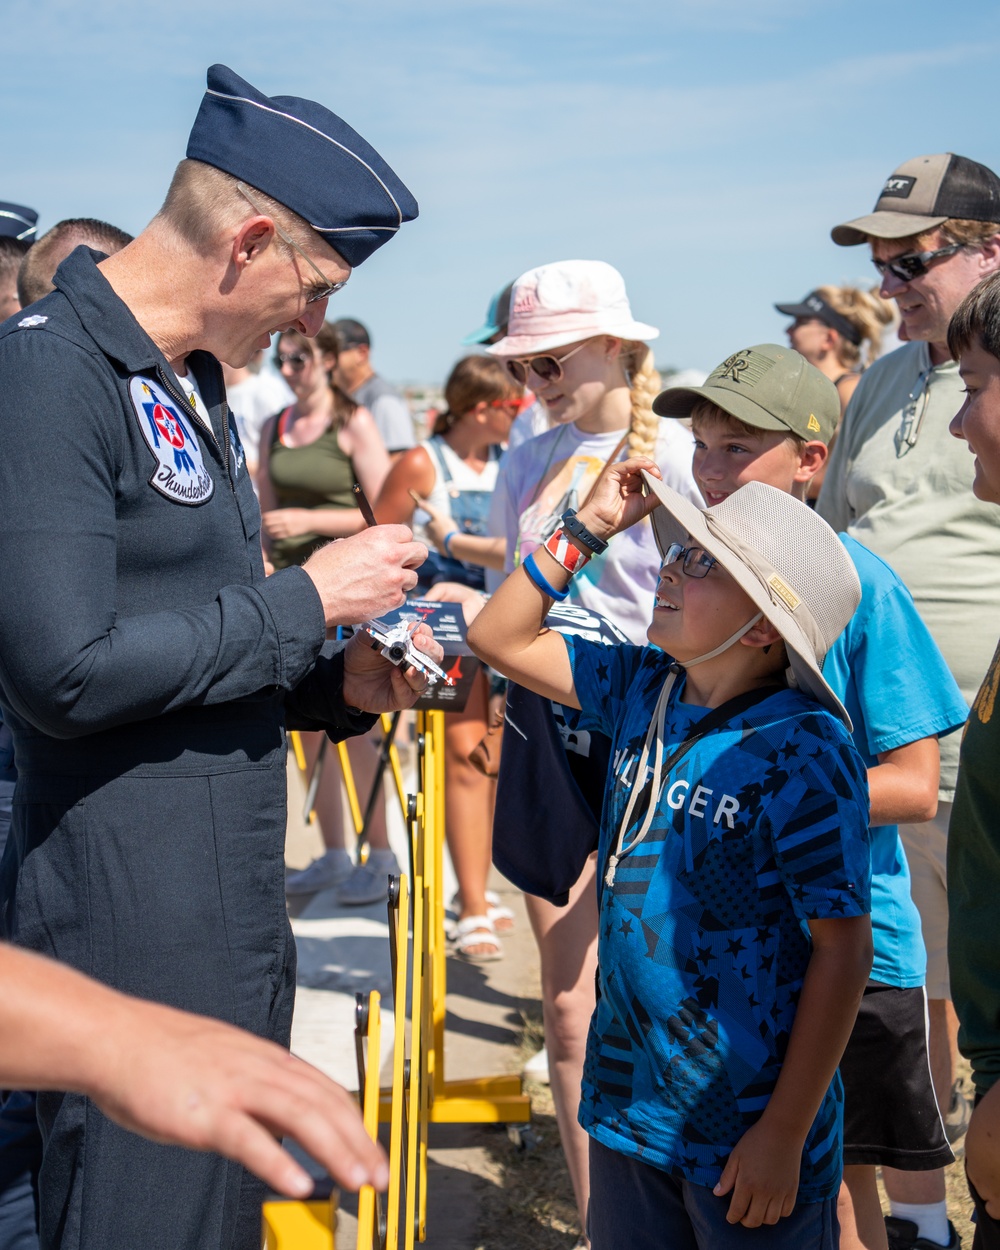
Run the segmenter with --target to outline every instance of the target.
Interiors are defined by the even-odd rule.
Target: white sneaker
[[[348,853],[342,849],[329,849],[321,856],[315,859],[306,867],[288,875],[285,882],[286,895],[296,895],[311,894],[340,884],[348,879],[354,870],[354,865]]]
[[[343,906],[361,906],[379,902],[384,902],[387,898],[388,886],[388,876],[398,874],[400,870],[395,854],[390,850],[380,850],[370,849],[367,862],[354,868],[351,874],[341,885],[336,896],[337,904]]]
[[[547,1048],[544,1047],[529,1059],[522,1069],[524,1075],[537,1083],[550,1084]]]

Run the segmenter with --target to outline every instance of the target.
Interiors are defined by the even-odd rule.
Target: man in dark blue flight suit
[[[227,68],[214,66],[187,150],[162,210],[130,246],[109,259],[80,247],[56,271],[56,291],[0,327],[0,555],[6,578],[0,602],[0,701],[15,742],[18,776],[11,836],[0,870],[3,933],[124,991],[220,1018],[288,1045],[294,984],[294,953],[283,893],[286,728],[325,729],[335,740],[369,729],[375,711],[410,704],[423,681],[388,665],[358,638],[344,647],[324,641],[336,625],[361,621],[400,604],[427,552],[404,527],[379,526],[318,551],[306,565],[263,578],[259,514],[217,360],[238,366],[285,328],[316,334],[332,290],[418,210],[412,196],[376,151],[334,114],[309,100],[265,97]],[[242,1250],[260,1246],[260,1186],[240,1168],[214,1156],[154,1145],[120,1130],[80,1095],[39,1095],[45,1150],[40,1179],[40,1245],[78,1250]]]

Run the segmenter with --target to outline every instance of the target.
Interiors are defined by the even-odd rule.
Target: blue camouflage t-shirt
[[[581,714],[578,723],[612,737],[612,765],[605,794],[599,854],[599,996],[589,1035],[579,1116],[581,1125],[602,1144],[703,1186],[714,1187],[735,1144],[762,1114],[779,1075],[810,954],[809,920],[856,916],[869,912],[868,794],[864,767],[841,722],[799,690],[779,689],[700,741],[672,768],[661,789],[653,824],[645,840],[630,854],[626,851],[648,808],[648,794],[639,797],[612,887],[604,884],[604,870],[631,792],[637,762],[670,659],[651,647],[606,646],[566,637]],[[826,1094],[803,1148],[798,1201],[817,1202],[836,1195],[841,1175],[842,1087],[838,1074]],[[684,676],[679,677],[667,707],[663,744],[666,758],[709,710],[680,702]]]

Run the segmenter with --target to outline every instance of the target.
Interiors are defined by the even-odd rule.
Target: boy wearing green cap
[[[951,1161],[929,1075],[925,1032],[924,947],[896,822],[931,819],[937,804],[938,737],[964,723],[965,702],[902,582],[888,566],[849,536],[840,535],[863,587],[860,607],[826,656],[823,673],[850,712],[855,745],[866,762],[871,799],[873,970],[840,1068],[845,1087],[844,1130],[845,1179],[840,1201],[841,1243],[845,1250],[886,1247],[886,1235],[875,1180],[876,1167],[926,1173],[917,1194],[938,1200],[929,1214],[904,1205],[907,1214],[938,1217],[926,1230],[916,1219],[888,1218],[889,1238],[926,1250],[938,1243],[957,1247],[957,1236],[947,1220],[942,1166]],[[764,482],[800,498],[824,462],[839,418],[839,401],[833,384],[792,349],[766,344],[740,350],[717,367],[701,387],[669,389],[658,396],[653,408],[662,416],[691,418],[695,438],[693,473],[708,506],[716,506],[748,482]],[[894,1197],[909,1191],[888,1172],[886,1181]]]
[[[868,801],[863,763],[849,740],[847,712],[821,673],[823,657],[858,605],[861,592],[850,559],[830,528],[792,496],[755,482],[705,512],[664,485],[649,458],[635,457],[606,469],[587,503],[505,581],[469,630],[475,652],[518,683],[579,712],[578,729],[603,732],[613,740],[598,849],[599,955],[598,1000],[589,1035],[579,1120],[591,1137],[589,1233],[594,1250],[653,1250],[662,1246],[836,1248],[841,1086],[836,1072],[870,968]],[[609,646],[544,630],[545,614],[592,552],[649,513],[664,555],[648,637],[653,646]]]

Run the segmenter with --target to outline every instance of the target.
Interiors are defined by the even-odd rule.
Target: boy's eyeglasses
[[[661,568],[681,560],[683,573],[692,578],[704,578],[712,568],[716,566],[717,560],[699,547],[694,546],[686,548],[681,543],[673,543],[667,549],[662,562]]]
[[[520,359],[509,359],[505,361],[507,370],[517,383],[522,386],[526,385],[529,372],[533,372],[544,383],[560,380],[563,375],[563,364],[587,345],[586,341],[561,357],[546,354]]]
[[[956,244],[940,249],[918,253],[908,253],[897,257],[889,261],[873,260],[873,265],[882,277],[888,272],[902,282],[908,282],[925,274],[928,270],[930,261],[951,255],[959,251],[962,245]]]
[[[310,355],[300,352],[293,352],[285,353],[277,352],[274,357],[274,363],[279,369],[288,363],[296,372],[312,359]]]
[[[313,289],[305,301],[310,304],[328,298],[346,286],[347,279],[339,282],[330,283],[329,279],[301,247],[271,218],[275,233],[290,247],[299,254],[321,279],[321,286]],[[255,201],[242,181],[236,183],[237,188],[260,215],[269,216],[262,207]]]

